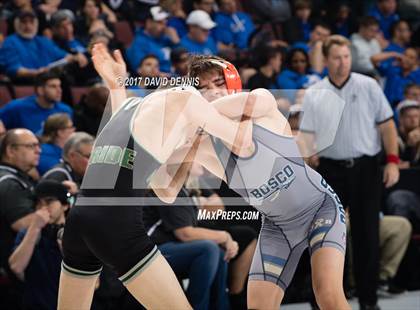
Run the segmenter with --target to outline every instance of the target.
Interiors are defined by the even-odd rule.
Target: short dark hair
[[[35,79],[35,88],[45,86],[45,85],[49,80],[54,79],[60,79],[60,75],[54,70],[49,70],[49,71],[39,74]]]
[[[314,29],[318,26],[323,27],[321,28],[328,29],[329,31],[333,31],[332,30],[331,26],[327,23],[323,21],[319,20],[315,22],[312,29]]]
[[[179,47],[172,49],[170,56],[171,63],[174,64],[175,64],[181,61],[181,56],[184,54],[188,54],[188,50],[183,47]]]
[[[410,83],[409,84],[408,83],[404,89],[404,92],[403,93],[405,97],[408,93],[408,91],[412,88],[416,88],[420,89],[420,84]]]
[[[359,22],[359,28],[363,27],[364,28],[372,26],[376,26],[380,24],[379,23],[377,19],[371,16],[365,16],[361,18]]]
[[[261,66],[267,65],[271,59],[273,59],[278,54],[280,54],[283,58],[283,54],[281,49],[267,45],[263,45],[257,50],[258,58],[258,65]]]
[[[144,57],[142,59],[139,64],[138,68],[141,67],[146,60],[152,58],[157,60],[159,64],[159,60],[157,56],[153,54],[149,54]]]
[[[218,60],[222,62],[226,61],[224,59],[217,56],[209,55],[192,55],[192,56],[189,62],[188,69],[188,76],[191,77],[199,77],[202,75],[211,71],[215,71],[219,73],[221,75],[223,75],[223,70],[221,66],[210,61],[213,60]]]

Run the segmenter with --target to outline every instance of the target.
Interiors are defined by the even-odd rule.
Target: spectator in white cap
[[[175,29],[167,26],[167,20],[170,15],[159,6],[153,6],[150,10],[145,22],[144,28],[140,29],[136,33],[135,38],[131,45],[126,52],[131,71],[135,72],[143,58],[148,55],[153,54],[158,58],[160,66],[160,71],[169,73],[171,69],[170,56],[170,49],[180,42],[179,38]]]
[[[214,28],[217,24],[213,21],[208,13],[202,10],[193,10],[188,16],[186,20],[189,30],[187,34],[181,40],[181,46],[185,47],[190,53],[202,54],[209,55],[213,55],[217,54],[218,50],[216,43],[213,38],[209,36],[210,30]]]

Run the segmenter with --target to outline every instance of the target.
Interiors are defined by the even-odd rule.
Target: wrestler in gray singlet
[[[220,160],[226,168],[226,176],[229,187],[238,193],[248,202],[263,214],[263,223],[250,272],[250,280],[263,280],[273,282],[285,290],[290,283],[300,258],[305,248],[309,247],[311,255],[318,248],[327,246],[334,247],[345,253],[346,239],[345,213],[338,197],[332,189],[318,173],[304,163],[294,138],[281,136],[254,124],[253,129],[253,138],[256,148],[254,154],[247,158],[241,158],[231,153],[229,149],[218,139],[212,139],[215,148]]]

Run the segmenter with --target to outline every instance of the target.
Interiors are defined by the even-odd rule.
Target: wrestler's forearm
[[[274,98],[270,92],[265,89],[260,88],[252,91],[248,93],[241,93],[233,95],[223,97],[212,102],[212,105],[222,114],[230,118],[239,118],[243,115],[252,118],[258,118],[266,116],[273,111],[277,109],[277,104]]]
[[[216,108],[207,102],[198,100],[197,102],[194,102],[187,107],[188,112],[187,113],[188,117],[198,126],[211,135],[220,139],[232,146],[239,148],[244,148],[252,146],[252,121],[247,121],[243,122],[235,121],[223,115],[216,110]]]
[[[115,87],[113,88],[109,87],[110,92],[110,96],[112,111],[114,113],[119,109],[122,104],[127,98],[126,90],[125,87]]]

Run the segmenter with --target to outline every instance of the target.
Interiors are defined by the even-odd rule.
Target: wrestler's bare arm
[[[260,88],[249,92],[243,92],[222,97],[212,102],[212,105],[222,114],[230,118],[240,118],[244,115],[251,118],[257,118],[270,116],[273,112],[277,110],[277,104],[275,99],[269,91],[265,89]]]
[[[126,65],[123,59],[121,52],[118,50],[114,51],[114,59],[110,54],[107,49],[102,43],[97,43],[99,44],[95,44],[92,50],[92,59],[95,69],[101,77],[110,91],[110,96],[112,109],[112,113],[115,113],[119,108],[127,97],[125,88],[122,82],[124,78],[127,74],[126,69]]]
[[[252,144],[252,125],[251,121],[242,122],[235,121],[221,114],[205,99],[196,91],[189,89],[169,89],[171,90],[160,91],[145,98],[140,107],[134,121],[133,134],[137,141],[161,163],[165,163],[174,151],[181,146],[200,128],[212,135],[232,145],[239,147],[244,146],[248,146]],[[238,135],[240,125],[242,129],[240,135]],[[186,128],[194,129],[188,133]]]

